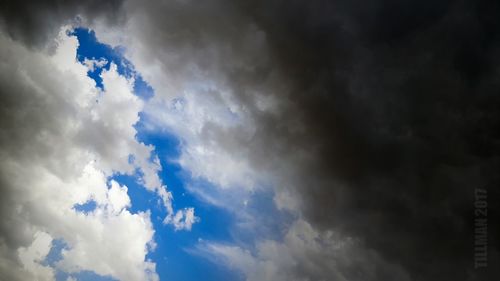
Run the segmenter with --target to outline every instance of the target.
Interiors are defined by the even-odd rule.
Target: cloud
[[[106,59],[102,58],[98,60],[96,59],[91,59],[85,58],[84,61],[84,63],[88,68],[90,72],[94,72],[97,69],[104,67],[108,62]]]
[[[472,199],[474,187],[483,186],[494,190],[500,179],[494,174],[499,165],[498,135],[493,133],[498,126],[497,67],[499,40],[492,32],[500,25],[494,16],[499,7],[485,3],[469,4],[447,1],[410,3],[406,1],[372,2],[368,5],[360,5],[346,1],[259,1],[194,3],[190,1],[140,3],[128,0],[123,6],[128,16],[124,26],[110,28],[96,22],[97,36],[105,41],[119,43],[127,47],[126,54],[158,94],[145,111],[181,138],[180,164],[196,177],[201,177],[224,189],[234,188],[250,190],[273,185],[276,204],[305,220],[318,232],[333,231],[364,241],[363,246],[376,252],[376,258],[401,266],[411,279],[436,280],[451,278],[458,280],[479,280],[499,275],[495,268],[485,272],[474,271],[470,262],[472,226]],[[492,260],[498,258],[498,247],[493,245]],[[491,227],[492,236],[498,234],[498,227]],[[379,280],[379,275],[371,275],[372,280]]]
[[[175,230],[191,230],[193,224],[199,221],[199,218],[195,216],[194,212],[194,208],[184,208],[186,209],[179,210],[174,214],[169,215],[165,218],[164,223],[172,223],[175,228]]]
[[[348,280],[411,280],[406,272],[399,266],[384,260],[375,251],[365,249],[360,242],[350,237],[342,237],[337,233],[330,231],[320,233],[304,220],[298,220],[292,224],[281,242],[266,240],[259,242],[254,253],[236,246],[201,242],[197,251],[202,254],[208,254],[211,258],[220,259],[230,266],[243,272],[249,281],[264,280],[337,280],[341,281]]]
[[[154,126],[162,126],[181,138],[180,163],[196,177],[203,178],[225,191],[242,190],[246,192],[272,186],[277,206],[296,214],[298,224],[311,226],[297,232],[320,239],[305,238],[306,245],[298,246],[293,226],[284,242],[261,241],[267,246],[252,255],[237,247],[211,248],[225,256],[233,256],[248,278],[256,278],[257,268],[270,268],[269,276],[285,271],[290,279],[313,279],[322,273],[354,278],[348,274],[350,264],[341,262],[333,272],[322,260],[338,261],[327,233],[338,233],[341,240],[349,237],[362,242],[342,253],[347,259],[368,255],[376,270],[394,269],[410,279],[435,280],[487,280],[499,275],[497,268],[482,272],[473,270],[471,261],[472,243],[465,242],[472,236],[473,190],[478,186],[489,188],[492,202],[497,202],[499,152],[497,128],[499,124],[498,74],[498,5],[485,1],[470,3],[451,1],[374,1],[362,5],[348,1],[213,1],[200,3],[192,1],[149,1],[145,3],[133,0],[122,3],[123,25],[110,25],[97,16],[91,23],[102,41],[126,46],[126,55],[155,90],[156,96],[145,107],[146,114],[156,117]],[[56,71],[69,85],[60,85],[50,71],[38,71],[11,58],[32,57],[21,47],[3,35],[2,54],[2,110],[0,114],[2,154],[2,186],[24,186],[27,176],[19,174],[19,169],[40,160],[43,171],[30,171],[29,176],[44,180],[45,170],[63,179],[77,175],[88,162],[74,159],[93,159],[83,147],[96,154],[98,169],[110,173],[114,168],[129,171],[135,167],[127,162],[127,150],[147,155],[151,148],[127,142],[134,131],[119,126],[116,135],[107,132],[112,128],[97,117],[89,117],[93,126],[79,136],[80,106],[106,116],[118,123],[130,124],[137,116],[125,114],[130,119],[122,120],[112,111],[99,112],[82,91],[55,97],[43,93],[60,93],[63,89],[88,88],[87,82],[71,79],[71,71]],[[71,1],[67,9],[55,9],[54,20],[38,24],[40,14],[14,4],[1,15],[9,35],[24,42],[37,42],[63,21],[81,9]],[[0,249],[28,247],[33,240],[33,232],[25,233],[22,221],[12,223],[16,216],[6,216],[0,227],[16,226]],[[144,168],[144,184],[155,190],[158,165],[145,161],[136,165]],[[138,105],[130,96],[120,100],[103,101],[135,113]],[[22,197],[9,188],[9,196],[1,201],[2,214],[12,213],[10,198]],[[292,256],[291,260],[282,260],[266,252],[266,247]],[[366,280],[386,280],[385,276],[366,269]],[[498,262],[498,245],[491,243],[490,264]],[[311,270],[305,256],[318,261],[319,269]],[[156,189],[166,202],[172,195],[162,188]],[[490,237],[498,236],[498,227],[491,224]],[[29,60],[43,65],[46,59],[37,57]],[[88,101],[88,105],[74,105],[73,100]],[[497,217],[498,209],[492,206],[491,217]],[[12,263],[12,258],[6,253],[2,258]],[[119,81],[110,71],[108,79]],[[104,192],[93,195],[105,200]],[[317,250],[317,243],[328,245]]]
[[[95,82],[86,75],[88,68],[76,61],[77,38],[67,35],[64,27],[57,38],[57,48],[53,55],[48,55],[46,50],[33,51],[3,34],[0,35],[1,79],[1,129],[0,137],[2,162],[0,178],[1,184],[1,225],[0,254],[2,262],[1,279],[16,280],[54,280],[54,269],[42,263],[51,248],[51,241],[57,239],[64,240],[69,248],[62,250],[62,260],[57,262],[56,269],[68,272],[91,271],[123,280],[157,280],[154,263],[145,258],[153,241],[154,232],[148,213],[132,213],[126,209],[130,204],[126,186],[107,180],[113,173],[133,173],[137,168],[142,172],[144,185],[152,191],[163,188],[157,174],[160,169],[156,163],[149,161],[153,148],[138,142],[135,138],[136,130],[132,127],[138,120],[138,114],[144,103],[132,93],[132,82],[118,74],[114,66],[102,73],[104,92],[95,87]],[[97,204],[94,210],[84,213],[77,211],[74,206],[93,201]],[[129,162],[129,155],[134,155],[135,162]]]
[[[58,34],[61,26],[80,21],[87,21],[91,22],[98,18],[103,19],[109,24],[119,22],[120,9],[122,2],[121,0],[114,0],[103,2],[94,0],[85,2],[74,0],[65,1],[55,0],[45,0],[33,2],[7,0],[2,2],[0,12],[0,26],[9,35],[13,38],[21,41],[30,46],[42,47]],[[76,16],[80,16],[79,20]]]
[[[49,252],[51,247],[52,238],[49,234],[42,232],[35,232],[33,243],[28,247],[22,247],[18,249],[19,258],[25,270],[34,273],[34,278],[37,280],[49,280],[54,279],[54,273],[52,268],[40,264],[45,258]]]

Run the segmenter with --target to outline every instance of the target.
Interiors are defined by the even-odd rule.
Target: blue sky
[[[194,207],[200,220],[190,231],[176,230],[170,225],[164,225],[165,210],[159,203],[160,198],[153,192],[148,191],[139,184],[136,176],[126,175],[114,175],[112,179],[128,187],[128,192],[132,204],[129,210],[134,213],[142,211],[150,210],[155,232],[156,249],[148,254],[147,258],[155,262],[158,275],[161,280],[182,280],[186,281],[195,280],[240,280],[244,277],[239,272],[233,271],[223,265],[211,261],[204,256],[195,254],[192,251],[200,241],[215,241],[221,243],[230,243],[234,242],[231,232],[235,217],[226,210],[203,202],[185,190],[185,182],[194,182],[190,177],[189,172],[185,171],[174,161],[179,155],[179,140],[164,131],[151,131],[144,128],[145,116],[141,116],[141,120],[135,126],[138,133],[136,137],[139,141],[155,146],[155,154],[159,157],[162,168],[160,175],[161,180],[166,184],[174,199],[173,204],[175,210],[187,207]],[[135,70],[132,64],[123,57],[122,50],[98,42],[93,31],[83,28],[76,28],[72,34],[77,37],[80,45],[77,51],[77,58],[81,63],[86,59],[104,59],[108,62],[102,67],[109,70],[111,61],[115,63],[120,74],[129,78],[133,76],[135,80],[134,88],[135,94],[144,99],[149,99],[154,93],[152,89]],[[73,275],[81,280],[113,280],[106,277],[98,276],[90,272],[84,272]],[[58,241],[46,260],[53,262],[58,259],[58,253],[64,247],[64,243]],[[102,88],[101,68],[96,68],[94,72],[89,71],[88,76],[94,79],[98,87]],[[86,212],[95,207],[92,202],[74,207],[79,211]],[[68,275],[59,271],[57,280],[65,280]]]

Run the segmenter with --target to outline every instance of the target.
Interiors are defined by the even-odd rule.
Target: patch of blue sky
[[[189,178],[183,184],[191,186],[187,188],[191,196],[194,196],[203,202],[210,202],[211,205],[219,206],[225,209],[232,214],[232,218],[229,233],[231,238],[223,241],[211,240],[214,242],[222,242],[222,244],[232,243],[242,247],[251,252],[257,250],[254,248],[256,240],[267,240],[282,241],[285,234],[290,225],[297,219],[296,215],[286,211],[277,209],[274,199],[274,194],[271,188],[263,188],[251,191],[247,191],[236,188],[226,189],[222,189],[216,186],[202,178],[193,179]]]
[[[247,250],[253,251],[253,245],[257,236],[261,240],[270,240],[281,241],[287,230],[291,224],[296,218],[288,212],[279,210],[277,209],[273,199],[274,195],[270,189],[263,189],[253,193],[246,203],[245,208],[246,214],[250,219],[247,226],[242,228],[244,231],[238,231],[238,240],[240,244],[244,244]]]
[[[97,66],[92,70],[88,70],[88,76],[96,81],[96,86],[103,89],[103,85],[101,75],[103,69],[109,70],[111,63],[114,63],[117,67],[118,73],[128,78],[134,78],[134,93],[140,97],[148,99],[154,95],[153,89],[146,83],[140,74],[136,72],[133,66],[123,55],[124,51],[122,47],[112,47],[109,45],[98,42],[94,31],[80,27],[75,29],[69,34],[76,36],[79,42],[79,46],[77,50],[77,60],[84,64],[85,59],[90,60],[95,60],[99,61],[103,59],[107,62],[101,66]]]
[[[68,247],[64,240],[60,239],[54,239],[52,242],[51,248],[49,252],[45,258],[41,263],[41,265],[54,267],[56,263],[62,259],[62,250]]]
[[[130,184],[129,193],[132,203],[131,211],[139,211],[150,210],[153,223],[156,231],[155,236],[157,248],[147,256],[157,263],[157,272],[162,280],[242,280],[240,275],[222,266],[213,263],[203,257],[191,254],[188,250],[194,247],[200,240],[208,240],[233,242],[233,237],[231,231],[231,226],[234,222],[234,216],[224,209],[208,204],[194,196],[185,189],[185,184],[192,181],[188,172],[184,171],[174,160],[179,157],[179,140],[172,135],[164,132],[147,130],[143,130],[144,123],[140,122],[136,127],[138,131],[138,139],[146,144],[154,145],[156,154],[159,158],[162,169],[160,176],[164,184],[168,186],[168,190],[173,194],[173,205],[175,210],[193,206],[197,216],[202,219],[194,225],[191,231],[177,231],[169,225],[163,225],[163,220],[166,214],[157,197],[153,199],[149,196],[144,196],[144,189],[133,183],[135,179],[125,176],[118,176],[116,180],[123,183]]]
[[[79,212],[86,214],[90,213],[96,209],[97,205],[95,201],[94,200],[90,200],[82,204],[77,204],[73,206],[73,210],[74,209]]]

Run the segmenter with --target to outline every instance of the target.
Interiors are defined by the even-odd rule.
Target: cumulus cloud
[[[49,280],[54,279],[54,274],[53,269],[47,266],[43,266],[41,263],[46,257],[50,250],[52,241],[52,237],[48,234],[43,232],[36,232],[32,244],[27,247],[22,247],[18,249],[19,258],[22,264],[24,269],[34,274],[34,278],[37,280]]]
[[[2,62],[1,74],[2,86],[1,104],[2,130],[0,135],[2,163],[1,168],[2,195],[1,202],[1,248],[2,264],[1,279],[18,280],[53,280],[55,269],[42,264],[51,247],[51,240],[58,239],[66,241],[68,248],[62,251],[62,259],[57,264],[57,269],[69,272],[89,271],[123,280],[156,280],[155,264],[146,259],[154,232],[148,213],[131,213],[127,209],[130,204],[127,187],[106,179],[114,173],[133,173],[137,168],[142,172],[144,185],[153,191],[163,189],[157,175],[160,168],[157,163],[149,161],[153,148],[136,141],[134,125],[138,120],[138,114],[144,104],[132,92],[132,82],[119,75],[113,66],[102,74],[104,91],[100,91],[93,80],[86,76],[88,68],[76,61],[77,38],[67,35],[64,27],[57,39],[57,49],[53,55],[48,55],[46,50],[34,51],[11,39],[2,33],[0,55]],[[75,205],[96,202],[96,208],[90,212],[84,213],[77,211]],[[135,162],[129,162],[129,155],[134,155]]]

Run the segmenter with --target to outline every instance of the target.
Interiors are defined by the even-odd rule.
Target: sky
[[[500,158],[499,111],[500,5],[490,1],[371,1],[362,5],[351,1],[228,1],[156,0],[68,1],[46,0],[32,2],[7,0],[0,4],[0,256],[0,280],[131,281],[247,280],[252,281],[428,281],[447,280],[480,281],[499,280],[500,270],[498,211]]]

